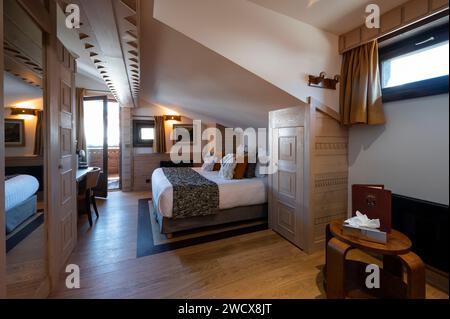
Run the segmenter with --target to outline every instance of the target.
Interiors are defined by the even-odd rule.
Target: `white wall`
[[[449,201],[449,94],[421,98],[388,103],[384,104],[387,121],[387,125],[375,127],[361,126],[351,128],[349,140],[349,174],[350,184],[361,183],[378,183],[383,184],[394,193],[420,199],[448,205]]]
[[[332,77],[340,72],[341,57],[338,53],[338,37],[295,19],[278,13],[245,0],[155,0],[154,17],[160,21],[198,42],[295,97],[304,100],[310,95],[337,110],[339,91],[313,88],[307,85],[307,74],[319,74],[322,70]]]

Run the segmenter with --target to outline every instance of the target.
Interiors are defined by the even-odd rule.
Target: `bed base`
[[[236,207],[236,208],[221,210],[216,214],[210,215],[176,219],[169,218],[162,216],[155,204],[155,202],[153,202],[154,213],[160,227],[160,232],[169,238],[173,236],[173,234],[178,232],[197,229],[212,226],[216,226],[236,222],[241,222],[260,219],[267,219],[268,213],[268,209],[267,204],[256,205]]]

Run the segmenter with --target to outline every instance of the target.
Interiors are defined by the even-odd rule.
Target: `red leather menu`
[[[371,219],[380,219],[380,231],[391,232],[391,198],[392,194],[390,190],[385,190],[383,185],[370,185],[356,184],[352,186],[352,215],[355,216],[357,211],[367,215]]]

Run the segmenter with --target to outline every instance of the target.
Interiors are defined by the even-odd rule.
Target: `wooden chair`
[[[99,218],[98,208],[97,207],[94,194],[93,189],[97,186],[101,170],[100,168],[95,168],[87,174],[85,181],[82,188],[79,193],[79,197],[78,201],[80,202],[84,201],[84,204],[86,212],[87,213],[90,226],[92,227],[93,222],[92,221],[91,204],[93,205],[95,213],[97,218]]]

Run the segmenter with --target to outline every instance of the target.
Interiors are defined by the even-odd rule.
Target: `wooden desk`
[[[393,230],[388,235],[388,240],[386,244],[375,243],[351,236],[343,234],[342,222],[334,222],[327,226],[325,278],[326,289],[328,298],[346,298],[348,291],[359,290],[368,295],[380,298],[425,298],[425,265],[419,257],[410,251],[411,243],[408,237],[397,231]],[[383,266],[380,270],[380,288],[368,289],[365,284],[365,280],[370,273],[366,273],[367,263],[356,261],[346,260],[347,253],[353,249],[359,249],[366,252],[383,256]],[[403,282],[403,267],[405,267],[407,280]]]
[[[78,183],[84,179],[88,173],[94,169],[94,167],[87,167],[89,168],[77,169],[76,175],[76,179],[77,183]]]

